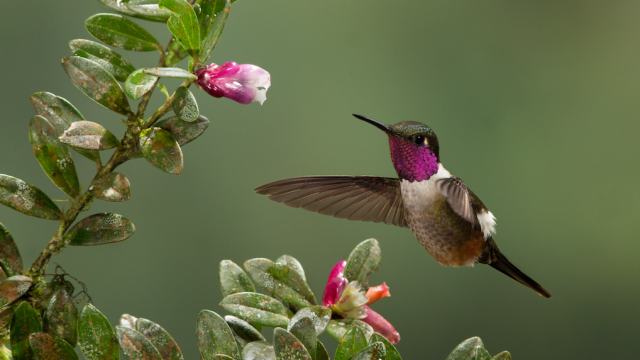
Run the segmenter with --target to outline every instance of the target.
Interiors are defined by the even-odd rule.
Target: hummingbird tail
[[[545,298],[551,298],[551,294],[547,291],[539,284],[521,271],[506,258],[500,251],[495,244],[495,243],[491,237],[488,241],[490,255],[488,257],[487,262],[481,261],[488,264],[495,269],[533,290],[541,296]]]

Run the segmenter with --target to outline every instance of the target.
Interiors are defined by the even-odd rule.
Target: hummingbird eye
[[[425,141],[425,137],[422,135],[416,135],[414,139],[415,144],[420,145],[424,145]]]

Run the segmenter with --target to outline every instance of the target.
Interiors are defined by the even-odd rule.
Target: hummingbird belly
[[[445,197],[436,189],[435,182],[439,177],[435,176],[421,182],[409,182],[404,179],[401,183],[401,189],[408,225],[420,243],[439,263],[449,266],[461,266],[474,264],[486,246],[484,237],[478,226],[474,227],[471,223],[459,216],[449,205]]]

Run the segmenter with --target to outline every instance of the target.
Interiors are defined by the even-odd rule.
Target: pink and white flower
[[[270,74],[265,70],[255,65],[245,64],[240,65],[234,62],[227,62],[220,66],[213,64],[199,70],[194,74],[199,78],[195,82],[209,94],[217,98],[226,97],[242,104],[247,104],[256,101],[262,104],[266,99],[266,93],[271,84],[270,79]]]

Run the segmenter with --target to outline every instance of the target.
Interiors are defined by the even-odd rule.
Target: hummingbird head
[[[432,129],[421,123],[410,121],[401,122],[394,125],[386,125],[376,121],[357,114],[352,114],[357,118],[369,123],[377,127],[387,133],[389,140],[391,156],[394,167],[399,177],[410,182],[427,180],[432,176],[437,173],[439,164],[439,147],[437,138]]]

